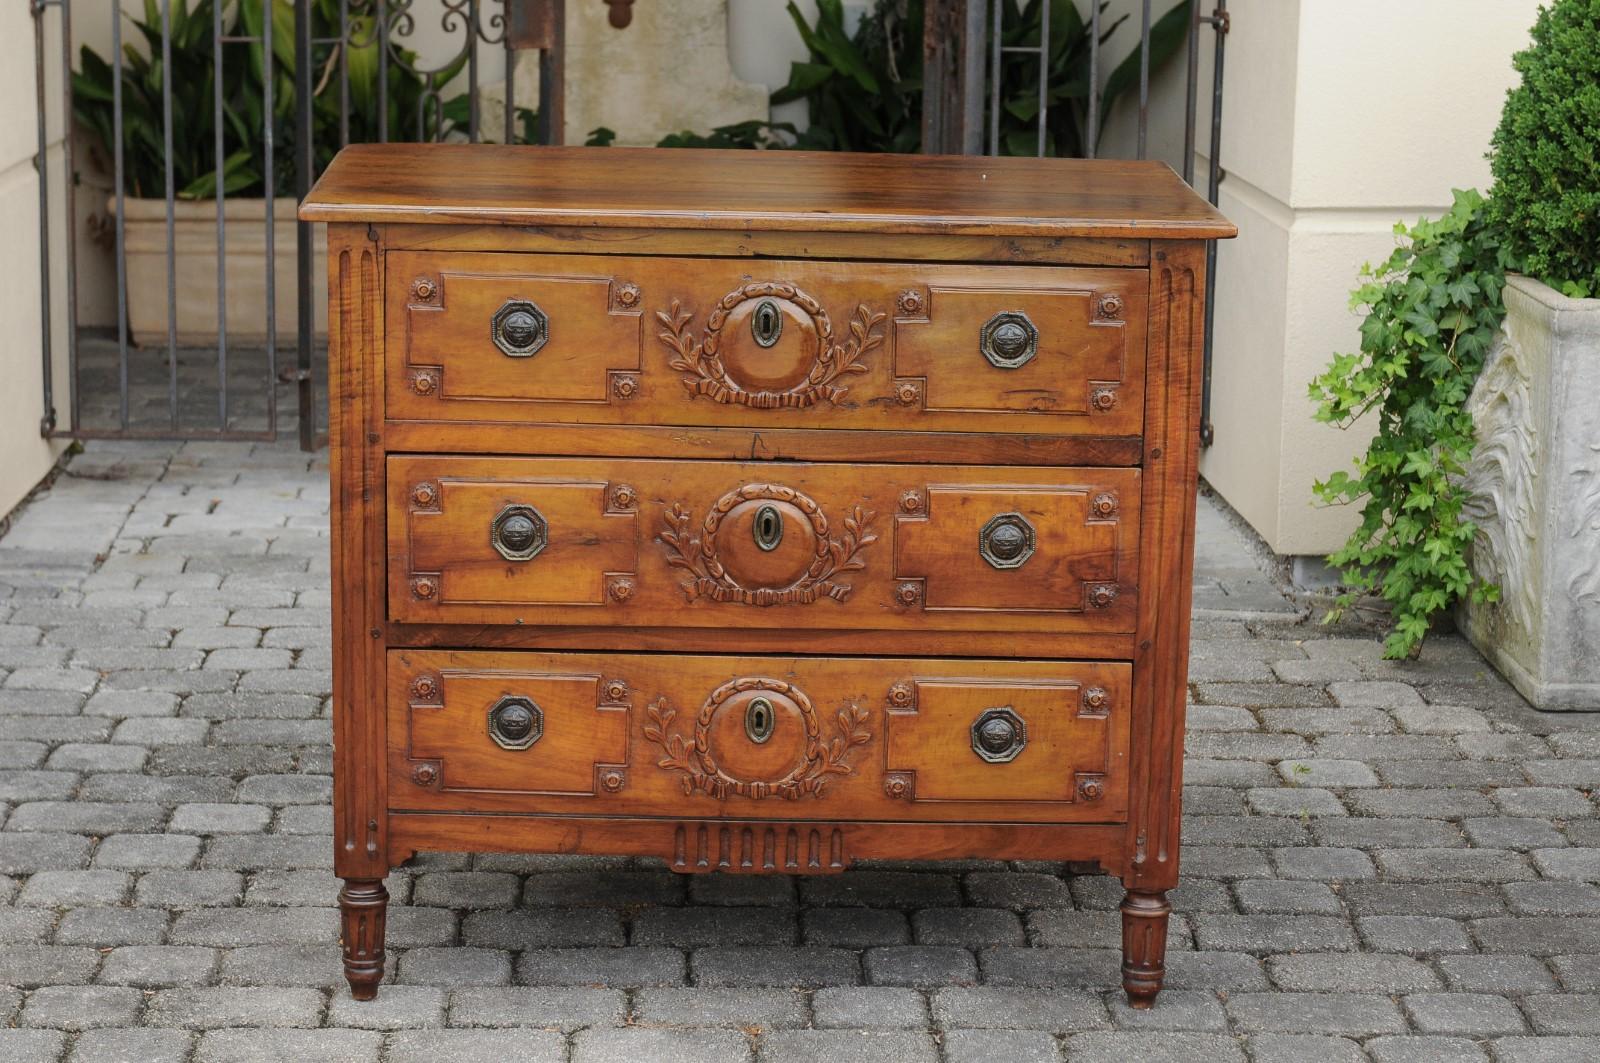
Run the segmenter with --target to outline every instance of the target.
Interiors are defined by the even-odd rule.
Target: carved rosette
[[[439,370],[435,368],[421,368],[413,371],[409,378],[411,390],[419,396],[427,396],[432,395],[439,389]]]
[[[797,489],[775,484],[748,484],[724,495],[711,507],[696,537],[692,513],[679,502],[666,509],[659,541],[666,547],[668,565],[686,570],[692,577],[681,585],[690,601],[703,597],[716,601],[753,605],[809,604],[825,597],[843,603],[853,588],[838,577],[866,566],[858,555],[878,539],[869,529],[874,514],[860,506],[853,507],[838,536],[830,536],[830,523],[817,502]],[[753,555],[741,541],[729,546],[718,541],[727,524],[741,526],[752,509],[768,509],[795,516],[787,554]]]
[[[732,795],[759,800],[774,797],[789,800],[821,795],[830,777],[852,775],[851,751],[871,741],[866,710],[849,703],[834,716],[835,735],[824,740],[818,715],[809,697],[798,686],[781,680],[759,677],[741,677],[719,686],[704,703],[696,717],[691,738],[676,732],[672,726],[678,713],[663,696],[648,706],[643,736],[663,752],[656,766],[680,774],[684,794],[704,793],[720,800]],[[776,775],[768,761],[749,761],[750,767],[739,766],[748,757],[750,742],[744,735],[742,720],[752,699],[761,699],[779,721],[777,734],[789,734],[797,740],[788,770]]]
[[[764,409],[805,408],[823,402],[838,405],[848,389],[840,383],[843,377],[868,371],[859,361],[884,341],[880,327],[887,315],[859,304],[849,324],[850,340],[837,344],[831,319],[815,298],[788,282],[750,282],[728,293],[716,305],[698,339],[692,335],[689,324],[694,314],[674,299],[668,311],[656,311],[663,330],[658,337],[674,354],[668,365],[684,374],[683,382],[691,397],[706,396],[717,402]],[[784,318],[795,320],[803,336],[792,372],[759,382],[744,378],[753,370],[727,349],[735,332],[729,325],[742,324],[758,309],[777,323],[770,337],[756,340],[762,348],[778,343]]]

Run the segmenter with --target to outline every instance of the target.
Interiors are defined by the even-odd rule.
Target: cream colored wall
[[[1524,45],[1539,2],[1530,0],[1233,0],[1225,69],[1221,209],[1240,225],[1240,238],[1219,244],[1213,383],[1214,444],[1201,458],[1203,475],[1280,554],[1325,554],[1340,545],[1358,521],[1355,511],[1314,506],[1311,483],[1349,464],[1369,438],[1361,426],[1346,433],[1315,423],[1306,385],[1335,352],[1356,349],[1359,320],[1347,307],[1360,264],[1386,257],[1394,245],[1392,225],[1448,208],[1452,187],[1487,187],[1490,179],[1484,154],[1508,88],[1515,82],[1509,56]],[[1203,184],[1210,93],[1201,93],[1198,180]],[[1211,83],[1208,30],[1202,40],[1201,85]]]
[[[0,110],[0,231],[8,236],[8,283],[0,286],[0,369],[8,383],[0,392],[0,517],[8,513],[47,474],[63,448],[40,435],[42,382],[38,188],[34,159],[37,149],[32,18],[26,3],[0,4],[0,97],[15,104]],[[60,114],[58,102],[50,110],[49,130],[52,149],[49,164],[60,174]],[[58,335],[66,326],[64,301],[55,297],[53,323]],[[57,253],[53,294],[63,291],[64,275],[61,256]],[[49,84],[58,84],[59,65],[51,65]],[[50,37],[51,56],[59,51],[59,37]]]

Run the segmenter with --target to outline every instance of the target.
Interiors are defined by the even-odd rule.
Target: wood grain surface
[[[341,151],[301,211],[330,225],[330,424],[333,515],[334,837],[345,967],[354,997],[371,998],[383,976],[387,869],[417,851],[519,851],[654,856],[680,872],[833,873],[862,858],[1086,860],[1122,879],[1123,986],[1133,1007],[1149,1007],[1164,981],[1170,889],[1177,884],[1207,240],[1235,228],[1160,163],[752,152],[365,144]]]
[[[386,415],[391,420],[710,426],[746,426],[765,429],[887,429],[1136,438],[1143,426],[1146,271],[1136,269],[916,266],[847,262],[709,260],[705,259],[391,252],[388,256]],[[542,346],[529,356],[509,354],[494,344],[492,321],[508,307],[544,315]],[[1008,322],[1033,333],[1018,364],[986,357],[984,335]],[[777,333],[765,347],[754,336],[754,314],[772,312]]]
[[[390,801],[394,810],[752,818],[802,821],[880,819],[926,821],[1120,822],[1127,813],[1131,668],[1127,663],[910,659],[568,654],[400,650],[389,655],[388,686]],[[525,749],[506,749],[491,736],[494,707],[507,697],[538,708],[541,735]],[[985,761],[975,750],[973,730],[986,713],[1002,711],[1016,720],[1020,748],[1004,762]],[[758,699],[773,729],[758,740],[749,733],[748,720]]]
[[[300,216],[307,221],[494,223],[513,225],[617,226],[707,230],[745,229],[895,234],[1050,236],[1150,239],[1231,237],[1236,228],[1161,162],[765,151],[550,147],[447,144],[353,144],[340,151],[302,205]]]
[[[1137,616],[1140,473],[1133,469],[1010,468],[541,458],[480,458],[406,455],[389,457],[389,617],[405,623],[590,625],[692,629],[733,626],[794,632],[848,627],[861,631],[865,649],[873,630],[1127,632]],[[543,545],[526,560],[508,556],[494,545],[496,520],[520,514],[542,525]],[[991,522],[1014,518],[1032,546],[1013,566],[986,561],[983,540],[1006,534]],[[776,542],[762,546],[755,524],[765,510],[775,522]]]

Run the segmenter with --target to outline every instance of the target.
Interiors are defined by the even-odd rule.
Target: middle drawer
[[[391,620],[416,623],[846,630],[1030,631],[1124,633],[1135,630],[1141,474],[1137,468],[975,467],[404,455],[388,458],[388,595]]]

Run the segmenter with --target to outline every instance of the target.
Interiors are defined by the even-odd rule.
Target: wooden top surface
[[[343,148],[300,208],[302,219],[320,222],[392,222],[1050,237],[1161,238],[1223,238],[1235,236],[1235,227],[1161,162],[688,149],[545,147],[450,144],[360,144]]]

